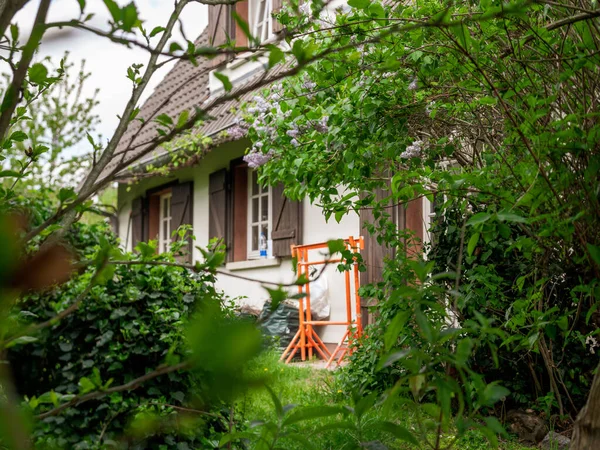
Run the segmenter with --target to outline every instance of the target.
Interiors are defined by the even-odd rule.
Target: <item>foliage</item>
[[[446,4],[433,0],[414,4],[384,5],[368,1],[349,2],[353,8],[322,25],[309,20],[318,8],[282,13],[289,26],[304,27],[304,40],[294,54],[299,61],[308,48],[313,55],[331,47],[337,50],[309,67],[304,74],[272,87],[245,109],[248,134],[254,143],[246,160],[261,168],[263,181],[284,183],[289,196],[317,201],[335,220],[364,207],[374,208],[375,223],[368,227],[382,243],[396,251],[397,261],[389,266],[388,275],[400,266],[402,275],[368,291],[382,302],[379,328],[365,341],[370,349],[384,354],[374,369],[372,353],[359,352],[355,358],[358,365],[347,371],[349,384],[366,374],[371,389],[386,385],[384,377],[375,376],[376,369],[393,364],[398,379],[389,395],[407,392],[421,408],[435,410],[433,422],[440,435],[447,431],[451,414],[460,434],[472,425],[471,414],[491,410],[493,403],[504,398],[511,405],[538,399],[555,414],[574,417],[585,399],[595,363],[579,364],[596,345],[599,270],[599,128],[594,104],[584,99],[594,97],[600,81],[596,48],[598,36],[592,13],[573,14],[571,5],[487,2]],[[387,208],[424,197],[437,204],[438,221],[428,262],[411,261],[415,243],[396,232]],[[488,416],[484,430],[492,440],[501,429],[495,418]],[[514,387],[513,395],[497,383]],[[383,198],[374,197],[376,188],[384,192]]]
[[[68,400],[75,394],[83,395],[96,390],[124,384],[155,369],[165,362],[171,364],[189,356],[184,333],[188,320],[198,304],[220,298],[213,286],[214,277],[206,272],[191,275],[183,268],[160,265],[149,266],[142,264],[133,266],[119,265],[106,275],[105,282],[94,285],[75,313],[29,339],[20,338],[17,344],[11,347],[8,356],[14,368],[17,391],[26,398],[31,409],[39,414]],[[37,446],[64,448],[93,448],[109,446],[111,442],[119,441],[133,419],[152,413],[165,420],[165,429],[150,430],[130,442],[130,448],[159,448],[159,444],[174,446],[177,442],[201,445],[204,434],[209,435],[211,428],[223,426],[218,414],[213,418],[202,417],[186,425],[167,424],[177,420],[178,409],[191,403],[191,392],[199,393],[197,373],[174,373],[145,383],[135,390],[114,393],[79,406],[68,408],[56,416],[50,416],[37,423],[34,434]],[[20,325],[47,319],[74,302],[90,281],[93,270],[47,293],[34,294],[23,297],[16,306]],[[73,239],[83,257],[92,259],[100,248],[99,243],[108,232],[104,226],[97,224],[91,226],[79,225]],[[167,254],[158,260],[170,261]]]
[[[81,62],[79,68],[75,72],[75,64],[69,60],[68,52],[55,68],[48,58],[37,64],[54,73],[55,82],[31,95],[36,97],[26,106],[22,120],[16,123],[12,135],[17,137],[12,148],[8,148],[4,155],[4,168],[21,174],[20,183],[15,186],[19,189],[38,189],[42,186],[63,187],[79,183],[85,173],[90,168],[98,138],[94,138],[95,130],[100,120],[94,110],[99,103],[97,99],[98,89],[89,97],[85,97],[83,93],[90,75],[85,68],[85,60]],[[76,151],[82,147],[84,142],[92,151],[88,152]],[[6,76],[6,86],[11,80]],[[29,154],[33,148],[36,155]]]

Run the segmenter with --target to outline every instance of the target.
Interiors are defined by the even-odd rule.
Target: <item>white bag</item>
[[[325,274],[323,273],[315,280],[319,273],[312,265],[309,269],[310,276],[309,279],[312,279],[309,284],[311,307],[311,315],[313,320],[323,320],[329,318],[330,314],[330,306],[328,302],[328,283]]]

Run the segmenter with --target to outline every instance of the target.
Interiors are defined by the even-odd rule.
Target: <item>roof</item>
[[[213,67],[212,61],[206,58],[198,59],[198,65],[194,66],[190,61],[180,60],[157,86],[154,91],[140,109],[137,118],[144,119],[144,124],[139,120],[131,121],[116,149],[113,159],[104,170],[99,178],[103,178],[116,168],[119,164],[134,160],[147,149],[150,142],[159,136],[157,132],[159,125],[153,119],[162,114],[166,114],[175,120],[183,110],[188,110],[193,114],[195,107],[200,107],[210,98],[209,81],[209,74]],[[249,92],[236,99],[227,101],[218,105],[209,111],[210,118],[203,122],[198,131],[206,136],[213,136],[233,125],[236,116],[232,109],[241,101],[249,100],[255,93]],[[165,149],[157,149],[144,156],[130,165],[142,166],[166,154]],[[206,28],[196,41],[196,46],[208,46],[208,32]],[[252,78],[233,90],[239,90],[256,80],[257,76]]]

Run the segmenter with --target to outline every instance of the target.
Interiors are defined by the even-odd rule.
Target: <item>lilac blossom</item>
[[[425,110],[427,115],[430,116],[432,112],[435,107],[436,102],[435,101],[431,101],[426,105]]]
[[[329,116],[323,116],[319,122],[314,125],[315,130],[316,130],[321,133],[327,133],[329,129],[327,125],[328,119],[329,121]]]
[[[273,153],[271,150],[266,153],[262,153],[261,151],[257,151],[253,149],[247,154],[242,159],[247,163],[250,168],[256,168],[261,166],[265,164],[273,157]]]
[[[418,89],[418,83],[417,78],[413,78],[408,87],[408,90],[412,90],[413,91]]]
[[[299,142],[294,138],[289,142],[295,147],[298,147],[299,146]]]
[[[296,138],[298,136],[299,132],[299,130],[297,129],[291,129],[286,131],[286,135],[292,138]]]
[[[423,149],[423,145],[424,145],[423,141],[419,140],[415,140],[411,145],[407,146],[405,150],[400,156],[401,158],[408,159],[420,156]]]

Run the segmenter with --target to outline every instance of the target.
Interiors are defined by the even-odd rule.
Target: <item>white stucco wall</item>
[[[193,180],[194,184],[193,228],[196,239],[195,245],[203,247],[208,244],[209,213],[208,192],[209,174],[222,168],[228,168],[231,160],[243,155],[246,147],[243,142],[234,142],[222,146],[207,155],[197,166],[176,171],[169,177],[158,177],[146,179],[134,185],[119,185],[119,236],[122,244],[127,250],[131,250],[131,234],[130,217],[132,200],[147,190],[177,179],[181,182]],[[358,214],[348,215],[338,225],[333,218],[327,223],[321,209],[310,204],[306,198],[303,204],[303,243],[314,243],[360,235]],[[247,281],[224,275],[218,277],[217,287],[230,297],[258,308],[262,308],[264,302],[269,296],[260,283]],[[325,269],[325,275],[329,289],[328,297],[331,307],[330,321],[345,321],[345,286],[344,275],[338,272],[334,263]],[[231,271],[231,273],[258,280],[287,283],[293,282],[295,278],[290,258],[281,260],[279,265],[267,267],[257,267]],[[325,342],[337,344],[345,332],[344,326],[324,326],[317,329]],[[194,248],[194,261],[201,258],[200,252]],[[292,288],[292,293],[297,293],[297,288]]]

